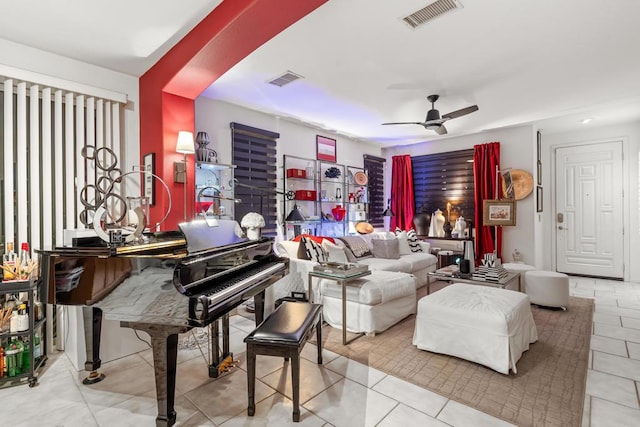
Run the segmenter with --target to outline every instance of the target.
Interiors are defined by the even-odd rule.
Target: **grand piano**
[[[105,377],[97,372],[101,364],[99,355],[102,318],[119,321],[121,326],[147,332],[151,337],[158,409],[156,426],[172,426],[177,416],[174,409],[178,334],[186,332],[195,327],[211,327],[212,357],[208,376],[215,377],[229,368],[233,361],[233,356],[229,351],[229,324],[228,313],[234,308],[253,297],[255,303],[256,325],[263,320],[265,289],[288,272],[288,260],[274,255],[271,237],[250,241],[240,237],[237,222],[229,220],[219,220],[213,228],[204,219],[180,224],[180,231],[145,234],[139,244],[107,245],[101,240],[92,238],[77,239],[72,246],[40,251],[41,278],[48,286],[49,304],[83,305],[87,359],[85,369],[91,372],[83,383],[90,384]],[[222,349],[218,340],[222,334]]]

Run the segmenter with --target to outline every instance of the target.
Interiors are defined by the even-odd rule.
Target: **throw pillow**
[[[305,247],[307,259],[312,261],[319,262],[327,262],[327,256],[323,249],[321,245],[312,239],[307,238],[302,236],[301,240],[301,244]]]
[[[409,248],[412,253],[421,252],[423,252],[422,248],[420,244],[420,240],[418,238],[415,230],[413,229],[412,229],[407,232],[407,239]]]
[[[412,253],[410,248],[408,242],[407,232],[402,230],[401,229],[397,227],[396,230],[396,236],[399,241],[399,251],[400,255],[408,255]]]
[[[323,240],[328,240],[332,243],[336,243],[335,242],[334,238],[325,236],[317,236],[306,234],[302,234],[293,238],[292,241],[297,242],[298,242],[304,237],[308,239],[311,239],[315,241],[320,244],[321,244]]]
[[[349,262],[344,248],[339,246],[332,243],[328,240],[323,240],[322,244],[322,248],[327,254],[327,258],[329,262],[333,262],[343,264],[345,264]]]
[[[358,259],[362,259],[367,258],[372,256],[371,250],[364,239],[360,237],[356,236],[345,236],[339,238],[345,245],[347,249],[347,255],[350,261],[353,262],[357,261]],[[353,259],[351,258],[353,255]]]
[[[396,259],[400,258],[399,247],[399,240],[397,239],[387,240],[377,239],[372,240],[373,248],[373,254],[375,258]]]

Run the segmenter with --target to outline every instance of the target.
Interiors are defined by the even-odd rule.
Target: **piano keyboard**
[[[223,283],[216,284],[216,289],[212,292],[198,296],[195,304],[190,304],[190,318],[205,321],[214,310],[222,303],[227,301],[235,296],[240,297],[244,291],[269,279],[275,274],[287,268],[285,264],[281,262],[269,262],[248,269],[241,273],[234,276]]]

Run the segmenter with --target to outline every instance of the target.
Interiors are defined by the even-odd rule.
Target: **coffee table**
[[[505,289],[514,282],[517,282],[517,291],[522,292],[521,287],[520,272],[509,272],[507,276],[498,281],[494,281],[474,279],[471,274],[463,276],[456,274],[452,275],[437,271],[427,273],[427,294],[430,294],[430,285],[431,281],[442,281],[473,284],[477,285],[495,287]]]

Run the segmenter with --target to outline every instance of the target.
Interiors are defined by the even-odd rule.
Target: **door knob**
[[[567,230],[567,228],[565,228],[562,226],[558,226],[558,229],[561,230]]]

